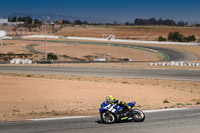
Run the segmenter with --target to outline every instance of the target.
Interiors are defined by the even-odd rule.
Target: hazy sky
[[[191,21],[200,21],[200,0],[6,0],[0,0],[0,16],[9,15],[7,14],[16,13],[38,14],[47,13],[55,13],[56,7],[56,1],[57,1],[58,5],[58,14],[73,16],[92,17],[102,18],[106,18],[123,22],[127,21],[132,22],[136,17],[141,18],[148,18],[153,17],[160,18],[172,18],[176,20]]]

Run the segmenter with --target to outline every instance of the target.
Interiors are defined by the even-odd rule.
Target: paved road
[[[120,46],[132,48],[136,47],[139,48],[146,48],[155,50],[165,54],[168,56],[168,60],[171,61],[195,61],[197,60],[197,56],[191,53],[184,51],[167,48],[151,46],[144,45],[128,44],[111,43],[111,46]],[[108,43],[98,42],[83,42],[79,41],[77,42],[76,40],[76,43],[83,44],[100,45],[106,45],[107,47]],[[52,40],[48,40],[48,42],[63,43],[74,43],[74,41],[62,41]],[[30,41],[34,41],[36,42],[41,41],[45,41],[43,40],[27,40]]]
[[[112,43],[111,42],[111,46],[120,46],[132,48],[136,47],[139,48],[147,48],[159,51],[159,52],[164,53],[168,56],[168,60],[171,61],[195,61],[197,60],[197,56],[193,54],[188,52],[175,49],[166,48],[160,47],[150,46],[144,45],[128,44]],[[77,43],[84,44],[101,45],[108,45],[108,43],[92,42],[84,42],[78,41],[80,42],[75,42]],[[69,43],[74,43],[73,41],[60,41],[48,40],[51,42]]]
[[[48,67],[30,66],[0,66],[0,72],[18,73],[37,74],[63,75],[84,76],[90,76],[109,77],[117,77],[136,78],[145,78],[164,79],[183,80],[187,80],[200,81],[200,69],[198,70],[187,70],[167,69],[127,69],[107,68],[87,68],[59,67]]]
[[[121,45],[123,45],[131,47],[135,47],[146,48],[156,50],[162,53],[165,53],[168,57],[168,61],[195,61],[197,60],[197,56],[193,54],[188,52],[175,49],[166,48],[151,46],[135,45],[125,44],[121,44]],[[120,46],[120,45],[120,44],[112,44],[112,45],[116,46]]]
[[[38,46],[40,45],[38,44],[29,44],[26,46],[27,47],[25,48],[31,52],[35,53],[36,54],[44,54],[44,52],[41,52],[37,50],[33,47]]]
[[[0,133],[103,133],[101,132],[110,133],[165,133],[200,133],[200,109],[186,109],[188,110],[174,111],[158,112],[150,113],[146,113],[146,119],[145,121],[141,123],[131,122],[120,123],[108,125],[106,124],[102,124],[99,117],[84,118],[78,119],[53,120],[47,121],[30,121],[16,122],[0,123]]]

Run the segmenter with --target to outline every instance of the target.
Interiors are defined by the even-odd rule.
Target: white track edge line
[[[42,121],[57,120],[61,120],[74,119],[89,118],[94,116],[67,116],[69,117],[64,117],[50,118],[46,118],[32,119],[26,119],[29,121]],[[172,109],[167,109],[153,110],[145,110],[142,112],[146,113],[150,113],[161,112],[172,111],[176,111],[190,109],[188,108],[170,108]]]
[[[46,118],[32,119],[26,119],[29,121],[43,121],[56,120],[60,120],[73,119],[87,118],[93,117],[91,116],[70,116],[66,117],[62,117],[50,118]]]
[[[172,111],[177,111],[186,110],[190,108],[168,108],[170,109],[166,109],[154,110],[145,110],[142,112],[147,113],[161,112]]]

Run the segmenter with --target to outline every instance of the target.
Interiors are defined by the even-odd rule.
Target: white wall
[[[1,18],[0,19],[0,25],[1,25],[5,23],[7,24],[8,23],[8,19],[6,18],[7,19]]]

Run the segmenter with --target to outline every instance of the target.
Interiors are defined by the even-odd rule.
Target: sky
[[[90,17],[110,19],[115,20],[121,22],[133,22],[135,18],[149,18],[153,17],[166,19],[167,18],[173,19],[179,21],[196,21],[200,22],[200,0],[0,0],[0,17],[14,13],[18,13],[37,14],[39,15],[45,13],[55,13],[56,9],[56,4],[58,8],[57,12],[59,14],[71,16]]]

